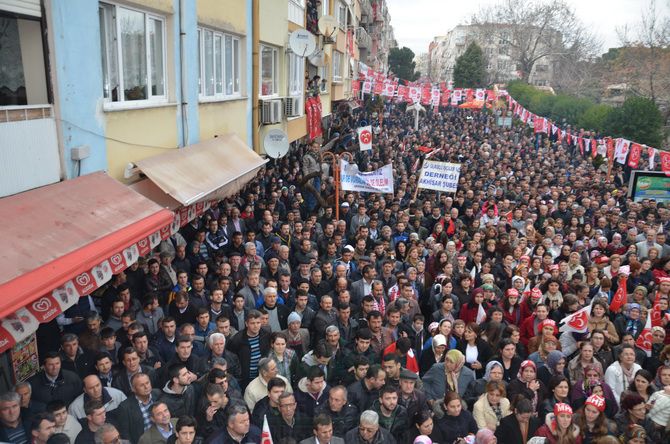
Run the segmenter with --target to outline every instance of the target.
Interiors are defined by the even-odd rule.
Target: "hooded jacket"
[[[168,407],[173,417],[180,417],[185,415],[194,416],[196,400],[195,397],[195,389],[191,386],[186,386],[181,393],[178,393],[171,388],[171,380],[165,384],[162,391],[161,402],[164,402]]]
[[[545,444],[558,444],[559,441],[557,433],[557,425],[555,421],[555,416],[552,412],[546,415],[545,424],[540,427],[535,434],[535,436],[542,437],[546,438]],[[573,435],[575,440],[575,444],[582,444],[582,438],[579,427],[575,424],[573,419]]]

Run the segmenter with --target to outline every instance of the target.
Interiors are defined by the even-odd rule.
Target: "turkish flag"
[[[374,84],[373,89],[373,94],[378,95],[382,94],[384,88],[384,84],[382,82],[378,81],[377,80]]]
[[[670,152],[662,151],[657,151],[659,152],[661,163],[661,167],[662,171],[667,175],[665,176],[670,176]]]
[[[534,132],[537,133],[546,133],[547,131],[546,125],[547,121],[543,118],[538,116],[535,116],[533,120],[534,128]]]
[[[636,143],[632,143],[630,149],[630,153],[628,161],[628,166],[632,168],[638,168],[640,157],[641,159],[642,146]]]
[[[652,347],[652,334],[651,330],[652,326],[651,317],[651,313],[648,313],[646,322],[645,326],[643,330],[638,337],[636,341],[636,346],[645,351],[648,357],[652,356],[651,355]]]
[[[408,101],[409,95],[409,87],[402,85],[398,85],[397,92],[398,97],[402,98],[404,101]]]
[[[618,289],[613,296],[609,306],[612,313],[617,313],[626,301],[626,297],[627,295],[626,290],[627,278],[623,278],[619,279]]]

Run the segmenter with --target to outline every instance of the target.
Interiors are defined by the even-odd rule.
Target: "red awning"
[[[0,352],[33,333],[41,322],[48,322],[77,302],[80,296],[87,295],[108,281],[112,275],[126,268],[178,228],[172,225],[174,214],[106,175],[100,172],[0,199],[0,216],[4,222],[0,235],[0,295]]]

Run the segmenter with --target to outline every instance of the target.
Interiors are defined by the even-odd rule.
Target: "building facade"
[[[483,27],[479,25],[458,25],[443,36],[436,36],[429,45],[428,54],[428,72],[433,81],[452,81],[454,68],[458,57],[463,54],[470,43],[475,42],[482,48],[487,65],[488,83],[501,83],[520,78],[520,69],[515,61],[516,57],[514,46],[510,44],[510,38],[505,38],[505,33],[501,31],[500,36],[494,36]],[[529,78],[530,83],[537,86],[551,86],[553,74],[553,62],[550,57],[546,56],[539,59],[535,64]],[[505,24],[496,25],[504,30]]]
[[[179,148],[203,142],[233,132],[257,152],[263,154],[262,139],[269,129],[281,128],[292,142],[307,137],[305,103],[311,81],[317,76],[323,116],[327,122],[334,102],[351,99],[351,80],[358,77],[358,60],[363,60],[377,69],[386,70],[389,45],[393,40],[386,0],[151,0],[67,0],[0,0],[0,58],[9,62],[0,73],[0,159],[7,168],[0,177],[0,197],[102,170],[124,182],[129,164]],[[307,29],[316,36],[318,57],[304,57],[290,51],[289,34],[297,29]],[[328,37],[318,33],[318,20],[326,14],[337,19],[337,26]],[[263,121],[263,110],[276,112]]]

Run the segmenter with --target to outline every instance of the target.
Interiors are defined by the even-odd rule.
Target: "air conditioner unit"
[[[260,108],[260,114],[261,124],[267,124],[280,123],[282,119],[283,115],[283,103],[282,99],[270,99],[268,100],[261,100]]]
[[[285,105],[284,109],[286,117],[298,117],[301,115],[302,101],[300,97],[287,97],[285,100]]]

